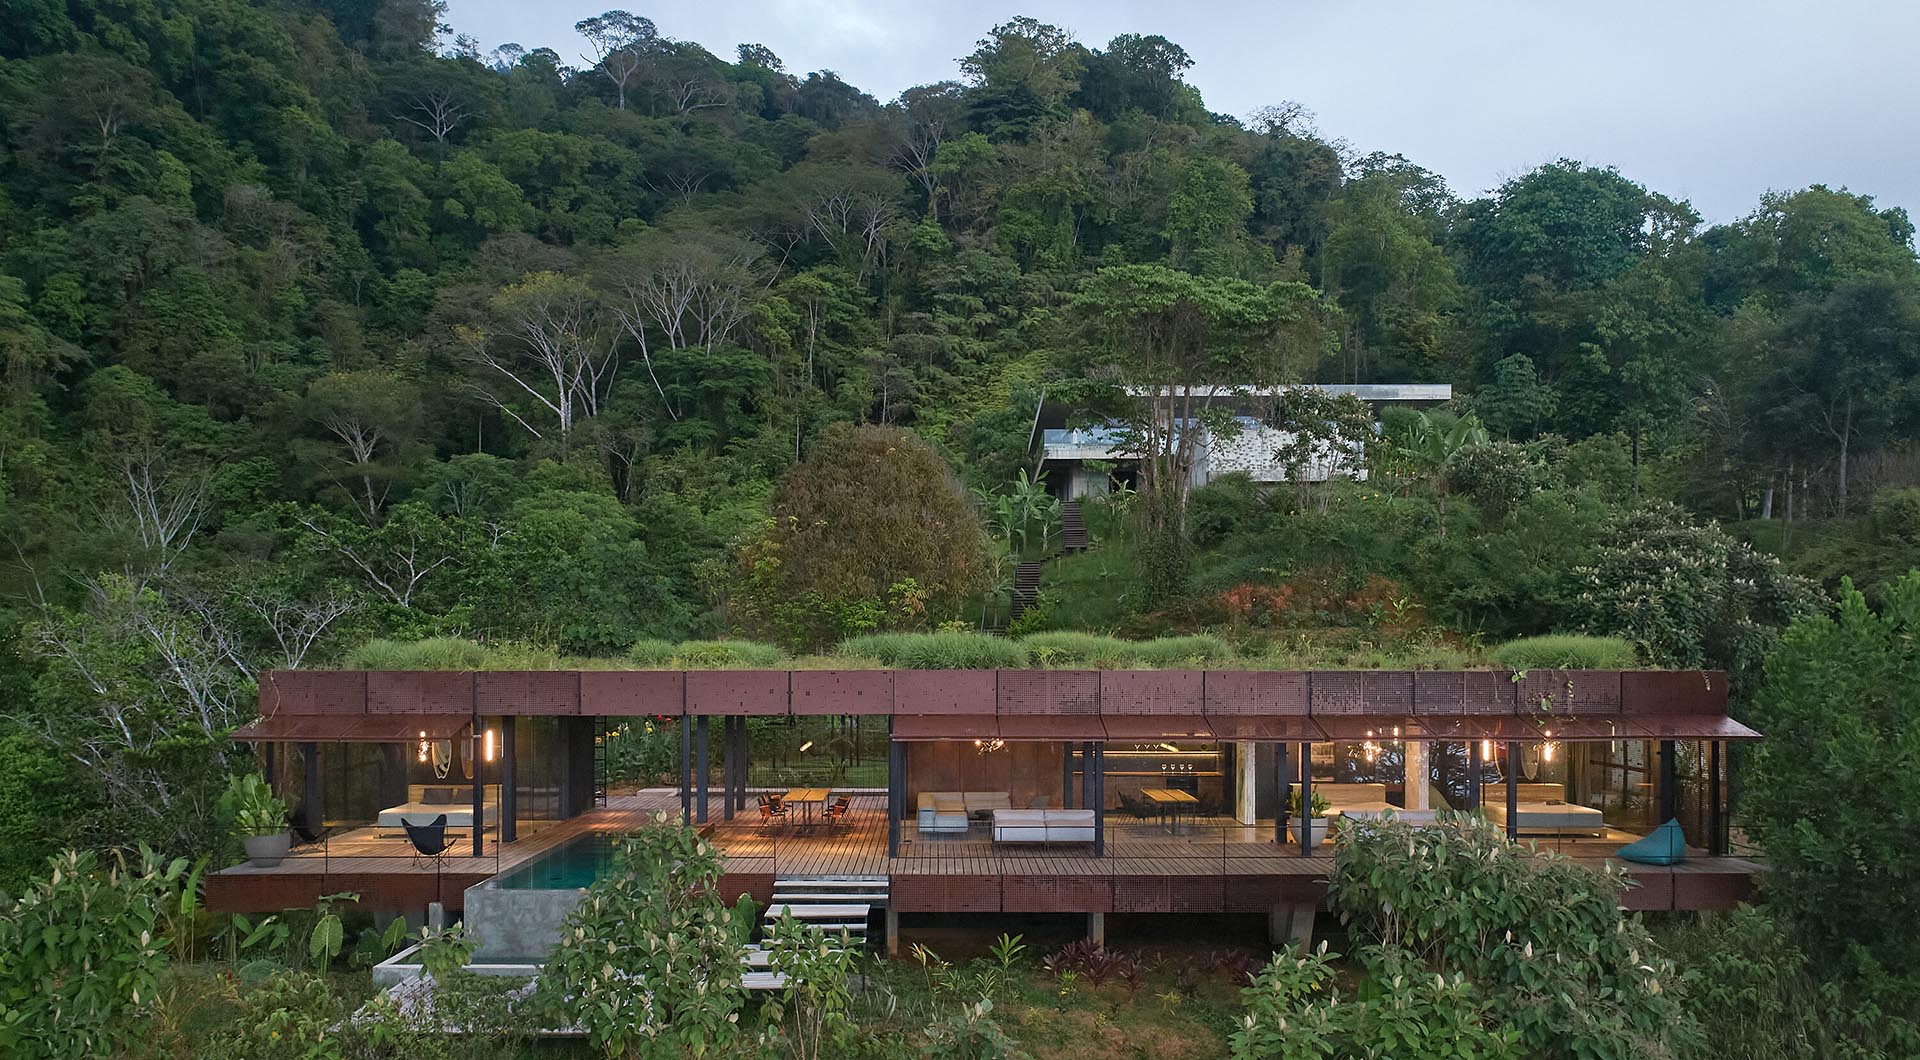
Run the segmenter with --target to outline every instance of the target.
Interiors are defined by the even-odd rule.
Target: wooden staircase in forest
[[[1043,564],[1037,561],[1019,563],[1016,567],[1011,597],[1009,623],[1017,621],[1026,610],[1037,603],[1042,568]]]
[[[1061,552],[1082,552],[1088,550],[1089,544],[1081,503],[1076,500],[1062,501],[1060,510],[1061,532]]]

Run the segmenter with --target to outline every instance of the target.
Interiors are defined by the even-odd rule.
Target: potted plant
[[[288,854],[292,842],[287,822],[287,804],[273,793],[266,781],[256,772],[231,777],[224,800],[231,809],[235,830],[240,836],[251,864],[261,867],[276,867]]]
[[[1295,842],[1301,841],[1303,827],[1309,830],[1309,845],[1318,847],[1326,838],[1330,822],[1330,804],[1318,791],[1311,795],[1310,815],[1303,815],[1301,807],[1301,790],[1297,787],[1292,790],[1289,807],[1290,819],[1290,832]]]

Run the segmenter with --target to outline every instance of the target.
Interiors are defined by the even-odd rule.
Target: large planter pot
[[[264,868],[278,866],[287,856],[290,850],[291,838],[289,831],[274,834],[246,836],[242,840],[251,865]]]
[[[1316,817],[1309,820],[1296,817],[1290,821],[1289,830],[1294,842],[1299,843],[1302,838],[1302,825],[1310,825],[1310,835],[1309,844],[1316,847],[1327,839],[1331,817]]]

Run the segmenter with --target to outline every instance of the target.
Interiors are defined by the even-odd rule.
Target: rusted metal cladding
[[[1113,911],[1112,890],[1109,878],[1101,876],[1044,875],[1008,875],[1001,878],[1002,911],[1012,913],[1084,913]]]
[[[1617,714],[1621,712],[1622,672],[1617,670],[1555,670],[1527,670],[1517,683],[1519,712],[1525,714]]]
[[[367,673],[363,671],[281,670],[264,672],[259,679],[259,712],[263,717],[282,713],[307,715],[318,714],[363,714],[367,708]]]
[[[480,714],[487,715],[575,715],[580,713],[581,671],[501,671],[476,673],[476,691]]]
[[[1133,670],[1129,671],[1101,671],[1099,678],[1099,710],[1104,715],[1198,715],[1204,712],[1205,673],[1197,670]]]
[[[1716,671],[1689,670],[1685,671],[1629,671],[1622,674],[1621,710],[1630,715],[1688,714],[1693,715],[1724,714],[1727,708],[1728,684],[1725,673]]]
[[[998,673],[992,670],[957,670],[894,670],[894,697],[896,714],[907,715],[995,714]]]
[[[1261,715],[1306,716],[1308,712],[1308,675],[1303,671],[1207,671],[1205,677],[1205,713],[1209,715]]]
[[[1311,673],[1309,684],[1309,710],[1312,715],[1349,715],[1353,714],[1408,715],[1413,713],[1413,671],[1330,671]]]
[[[1414,713],[1420,715],[1497,715],[1515,713],[1517,697],[1516,686],[1510,671],[1416,671],[1414,675]]]
[[[684,710],[687,674],[677,671],[580,671],[579,678],[581,703],[579,712],[584,715],[610,717],[655,716],[679,716]]]
[[[791,710],[796,715],[887,715],[895,712],[895,672],[890,670],[832,670],[810,671],[795,670],[791,674]]]
[[[367,712],[371,714],[471,714],[474,707],[475,675],[465,671],[368,671],[367,676]]]
[[[695,671],[686,674],[686,701],[688,715],[728,715],[783,716],[790,712],[790,672],[785,670]]]
[[[1088,670],[1004,670],[999,672],[998,711],[1001,715],[1016,714],[1097,715],[1100,711],[1100,692],[1101,672]]]
[[[890,877],[889,904],[900,912],[957,912],[992,913],[1001,911],[1000,877],[993,875],[971,875],[959,876],[907,874],[895,874]]]

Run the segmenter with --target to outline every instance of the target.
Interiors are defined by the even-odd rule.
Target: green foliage
[[[654,669],[741,669],[774,668],[782,666],[788,659],[786,652],[776,646],[751,641],[725,640],[669,642],[660,640],[643,640],[635,643],[626,652],[625,659],[638,667]]]
[[[736,1020],[744,999],[740,983],[746,928],[716,893],[722,870],[720,855],[704,838],[661,815],[618,845],[612,870],[598,877],[562,925],[559,945],[540,976],[538,1007],[554,1022],[581,1027],[594,1047],[610,1057],[663,1058],[728,1050],[741,1034]]]
[[[1920,859],[1902,837],[1899,807],[1914,794],[1915,772],[1907,766],[1920,749],[1911,690],[1920,679],[1920,572],[1912,572],[1887,589],[1879,611],[1870,609],[1863,595],[1844,582],[1836,613],[1805,617],[1793,625],[1768,663],[1747,715],[1769,738],[1747,758],[1742,801],[1750,833],[1768,853],[1770,908],[1804,936],[1810,957],[1825,964],[1854,961],[1854,950],[1909,979],[1920,978],[1913,923],[1888,911],[1902,908],[1920,876]]]
[[[34,878],[22,894],[0,910],[0,1051],[23,1060],[113,1055],[140,1041],[158,1000],[158,978],[167,961],[168,940],[163,932],[169,907],[176,906],[188,870],[185,858],[169,863],[143,847],[135,864],[121,856],[106,866],[92,853],[69,852],[49,860],[46,876]]]
[[[1306,815],[1316,819],[1326,817],[1330,811],[1331,805],[1321,792],[1316,791],[1311,794],[1310,814]],[[1295,818],[1302,817],[1301,790],[1295,786],[1289,795],[1288,813]]]
[[[1408,954],[1387,945],[1362,951],[1361,962],[1366,978],[1350,995],[1343,993],[1333,963],[1336,957],[1323,944],[1317,953],[1304,954],[1293,948],[1279,952],[1244,991],[1247,1013],[1230,1037],[1232,1060],[1351,1060],[1386,1055],[1398,1057],[1473,1060],[1521,1055],[1519,1031],[1503,1023],[1484,994],[1459,971],[1448,975],[1429,971]]]
[[[871,634],[842,641],[835,650],[838,655],[876,660],[885,666],[912,669],[974,669],[1021,668],[1028,665],[1027,643],[971,632]]]
[[[1330,901],[1355,938],[1406,956],[1395,965],[1464,978],[1480,992],[1492,1021],[1517,1031],[1522,1055],[1546,1058],[1684,1057],[1697,1032],[1684,1007],[1683,981],[1643,926],[1617,908],[1623,878],[1610,866],[1597,870],[1553,853],[1517,847],[1481,816],[1447,815],[1438,826],[1416,827],[1397,822],[1353,824],[1338,831]]]
[[[1637,654],[1632,644],[1622,638],[1557,634],[1520,638],[1497,645],[1487,650],[1488,660],[1500,668],[1517,670],[1538,669],[1631,669],[1637,665]]]
[[[856,963],[853,942],[844,930],[835,939],[820,928],[796,922],[788,909],[769,930],[771,970],[786,977],[786,983],[766,1012],[767,1023],[778,1029],[774,1039],[780,1044],[780,1054],[796,1060],[823,1060],[840,1055],[859,1030],[850,1015],[852,1002],[851,983]]]
[[[474,670],[493,668],[488,665],[494,654],[486,647],[471,641],[452,637],[434,637],[411,641],[401,641],[384,638],[372,639],[347,652],[340,661],[341,668],[361,670],[425,670],[429,669]]]
[[[231,821],[237,834],[244,837],[276,834],[287,830],[287,809],[285,801],[275,796],[263,777],[257,773],[243,773],[232,777],[221,799],[220,810],[221,816]]]

